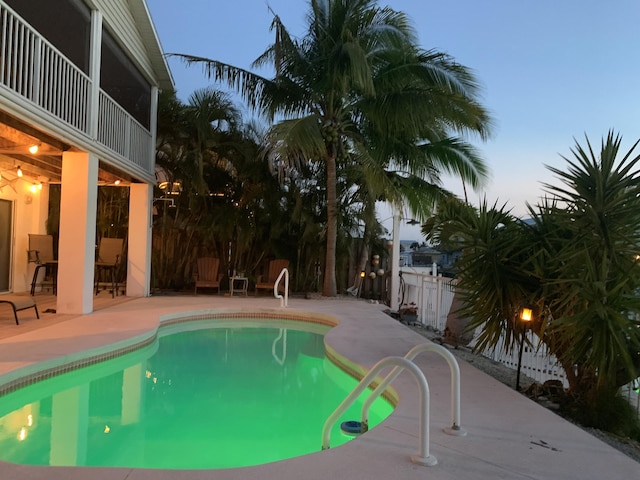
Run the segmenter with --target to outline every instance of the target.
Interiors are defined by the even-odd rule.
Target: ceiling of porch
[[[62,177],[62,155],[64,151],[74,151],[73,147],[5,113],[0,112],[0,187],[9,183],[18,177],[18,168],[22,171],[24,180],[36,183],[61,183]],[[113,185],[118,180],[124,185],[132,182],[131,176],[101,161],[99,165],[98,181],[99,185]],[[33,153],[28,149],[37,145],[37,152]]]

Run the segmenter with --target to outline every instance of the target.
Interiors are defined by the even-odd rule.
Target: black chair
[[[112,297],[116,297],[118,288],[117,270],[122,259],[122,253],[124,240],[120,238],[111,238],[103,237],[100,241],[98,252],[98,257],[95,263],[95,290],[96,296],[99,292],[100,277],[106,272],[110,280]]]

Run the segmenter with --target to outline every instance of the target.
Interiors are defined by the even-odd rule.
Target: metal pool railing
[[[420,392],[419,431],[419,454],[411,456],[411,460],[415,463],[426,466],[432,466],[437,464],[437,460],[429,452],[429,416],[430,396],[428,383],[423,373],[412,360],[422,352],[432,351],[444,357],[451,369],[451,383],[452,427],[444,429],[445,433],[457,436],[465,436],[466,432],[460,426],[460,373],[457,361],[453,355],[445,348],[439,345],[426,343],[415,346],[403,357],[386,357],[374,365],[353,390],[328,418],[323,428],[322,435],[322,450],[330,449],[330,433],[337,420],[372,382],[380,371],[388,366],[395,366],[392,370],[367,397],[363,405],[360,433],[368,431],[368,413],[371,405],[397,377],[404,370],[408,370],[416,379]]]

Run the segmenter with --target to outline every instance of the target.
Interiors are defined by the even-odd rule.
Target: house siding
[[[152,86],[157,86],[156,76],[143,40],[133,15],[128,0],[93,0],[95,7],[103,13],[103,25],[109,29],[120,46],[129,55],[141,72]]]

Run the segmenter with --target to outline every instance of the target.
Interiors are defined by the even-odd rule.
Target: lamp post
[[[522,307],[519,311],[518,318],[520,322],[521,330],[521,336],[520,341],[518,361],[517,368],[516,385],[515,387],[516,391],[520,391],[520,380],[521,366],[525,334],[527,326],[533,321],[533,309],[530,307]]]

